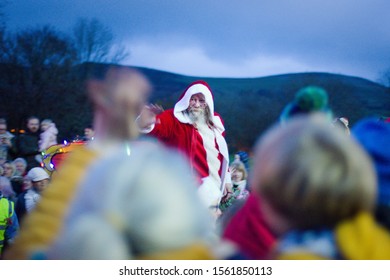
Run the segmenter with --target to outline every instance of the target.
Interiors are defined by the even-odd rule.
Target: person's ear
[[[97,105],[100,107],[104,107],[111,106],[112,102],[105,89],[104,84],[103,82],[96,80],[89,80],[87,84],[87,89],[89,97],[93,104]]]

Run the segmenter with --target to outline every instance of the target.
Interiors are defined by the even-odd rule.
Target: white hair
[[[16,163],[20,162],[21,163],[26,167],[27,166],[27,162],[24,158],[18,157],[20,158],[16,158],[13,162],[16,166]]]

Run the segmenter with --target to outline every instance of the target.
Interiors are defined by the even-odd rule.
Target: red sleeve
[[[163,112],[156,116],[156,121],[155,126],[153,129],[150,133],[152,135],[162,140],[166,140],[170,138],[174,129],[175,118],[173,114],[173,111],[174,110],[170,109]]]

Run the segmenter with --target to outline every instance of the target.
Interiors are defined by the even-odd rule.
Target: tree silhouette
[[[82,18],[77,21],[73,29],[73,36],[74,46],[77,51],[78,60],[80,63],[87,62],[119,63],[129,55],[124,46],[119,43],[115,42],[115,38],[110,28],[104,25],[98,20],[94,18],[90,19]]]

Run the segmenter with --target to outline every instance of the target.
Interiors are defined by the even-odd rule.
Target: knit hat
[[[281,122],[285,122],[292,117],[299,114],[306,114],[314,112],[325,112],[331,120],[332,113],[328,106],[328,94],[323,88],[315,86],[308,86],[299,90],[296,94],[294,100],[287,105],[284,109],[280,117]]]
[[[49,179],[50,178],[48,174],[43,168],[39,167],[34,167],[36,168],[32,168],[27,174],[27,177],[33,181],[34,182],[36,182],[41,181],[45,179]]]
[[[244,164],[246,169],[249,170],[249,157],[248,153],[247,153],[244,151],[241,151],[237,152],[237,154],[238,156],[239,154],[240,160]]]
[[[390,141],[390,124],[373,118],[360,120],[353,128],[352,133],[355,137],[362,145],[372,158],[376,170],[378,183],[378,204],[383,205],[390,205],[390,151],[389,147]]]

